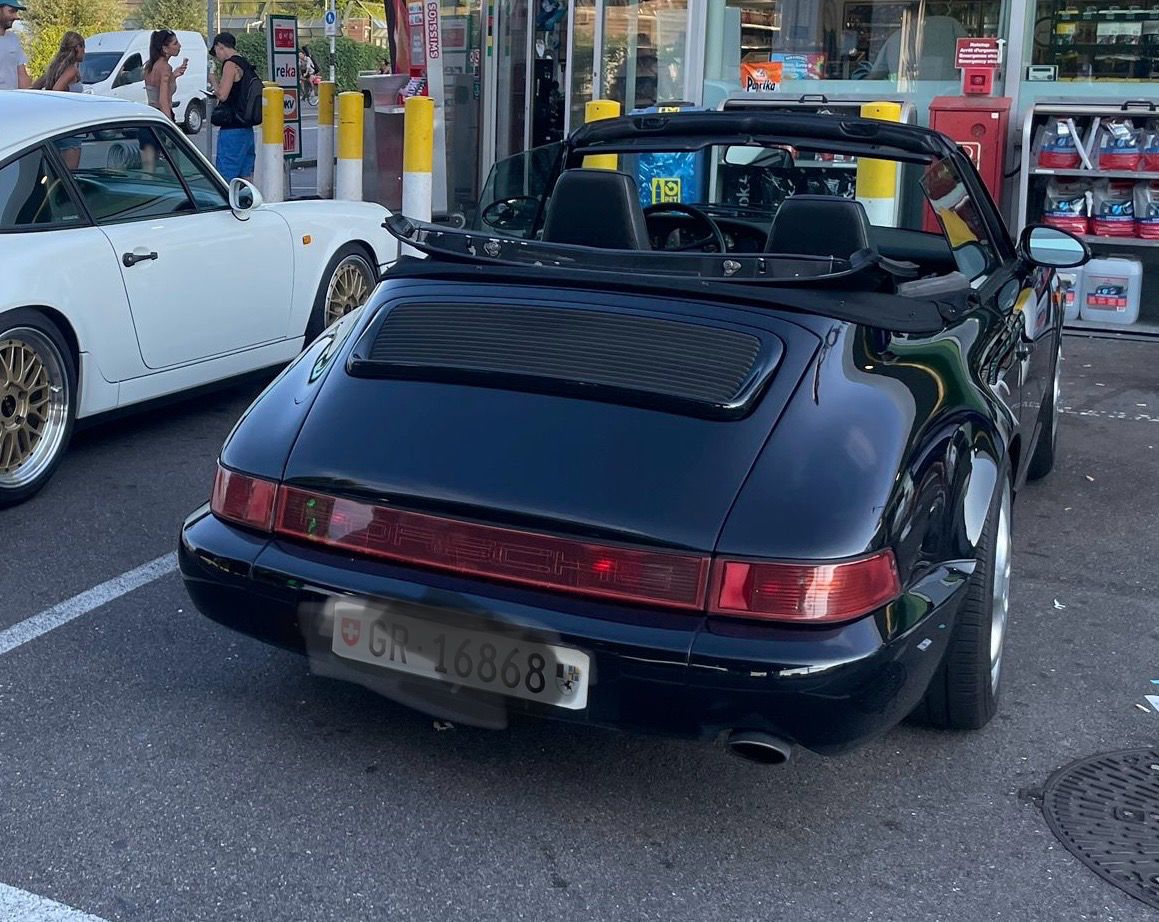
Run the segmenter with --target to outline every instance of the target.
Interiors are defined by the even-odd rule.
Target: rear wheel
[[[0,318],[0,507],[14,505],[29,498],[46,484],[62,458],[70,438],[75,414],[76,370],[70,350],[56,326],[36,311],[16,310]]]
[[[982,728],[995,715],[999,695],[1009,612],[1009,600],[1012,554],[1012,490],[1008,471],[1003,470],[998,495],[993,502],[980,542],[980,555],[947,650],[922,703],[912,716],[916,722],[939,728],[964,730]]]
[[[377,284],[377,274],[364,250],[358,244],[346,244],[335,253],[322,277],[306,332],[304,345],[308,345],[325,329],[345,315],[365,303]]]
[[[1051,392],[1048,393],[1043,409],[1044,420],[1028,468],[1028,478],[1034,480],[1041,479],[1050,473],[1055,463],[1058,433],[1059,402],[1061,390],[1060,383],[1062,354],[1061,345],[1056,355]]]
[[[200,132],[204,122],[204,105],[198,100],[191,100],[187,106],[183,127],[184,131],[189,135],[195,135]]]
[[[201,100],[190,100],[185,110],[185,121],[182,126],[186,134],[195,134],[200,131],[205,123],[205,108]]]

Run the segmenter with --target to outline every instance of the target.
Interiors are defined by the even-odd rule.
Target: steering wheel
[[[713,219],[702,210],[694,206],[678,202],[664,202],[653,204],[644,208],[645,220],[652,215],[664,213],[678,213],[686,215],[692,218],[708,228],[709,234],[684,245],[665,249],[672,252],[687,251],[699,248],[710,242],[714,242],[719,253],[723,254],[727,252],[727,245],[722,231]]]

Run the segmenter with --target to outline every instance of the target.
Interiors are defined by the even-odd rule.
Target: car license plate
[[[335,601],[332,652],[341,657],[413,675],[576,710],[586,708],[590,657],[574,648],[530,642],[517,637],[470,630],[413,617],[348,600]]]

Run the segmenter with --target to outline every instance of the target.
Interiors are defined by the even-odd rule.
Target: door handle
[[[127,252],[122,255],[122,262],[125,267],[131,267],[140,262],[159,259],[156,251],[145,254],[131,253]]]
[[[1023,342],[1020,342],[1015,349],[1015,355],[1020,360],[1024,360],[1030,357],[1032,350],[1031,344]]]

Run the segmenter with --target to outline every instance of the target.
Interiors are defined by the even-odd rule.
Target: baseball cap
[[[0,0],[0,7],[6,6],[19,11],[25,11],[27,8],[18,0]]]

